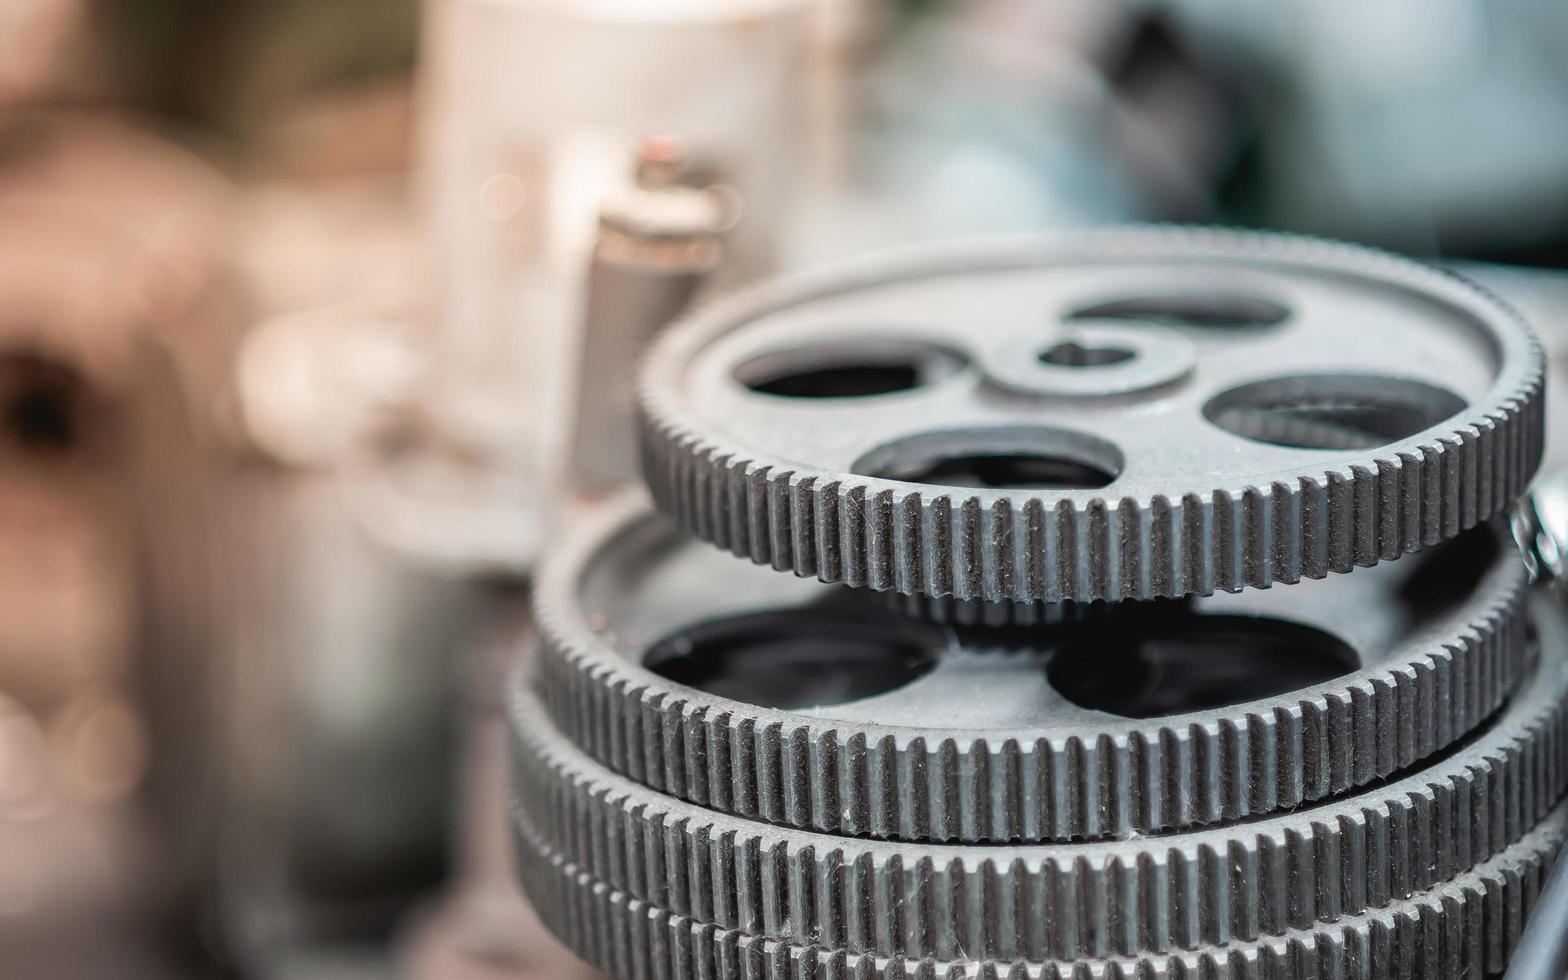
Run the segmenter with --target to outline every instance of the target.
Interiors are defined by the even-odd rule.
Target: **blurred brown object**
[[[163,928],[200,886],[211,828],[205,817],[217,773],[214,687],[223,655],[213,617],[206,509],[208,408],[234,335],[236,302],[226,270],[228,183],[197,158],[132,123],[83,113],[13,110],[0,126],[0,410],[0,603],[8,612],[0,629],[0,690],[15,700],[2,726],[12,735],[7,761],[38,770],[27,807],[0,812],[0,975],[103,975],[111,966],[160,959],[156,946],[130,936]],[[148,977],[167,974],[147,961]]]
[[[105,91],[106,83],[100,40],[89,7],[90,0],[0,0],[0,109],[53,101],[77,101]]]
[[[408,72],[412,64],[418,21],[418,0],[130,0],[78,0],[92,5],[92,16],[102,31],[115,90],[128,105],[229,136],[244,151],[252,138],[275,114],[324,90]]]

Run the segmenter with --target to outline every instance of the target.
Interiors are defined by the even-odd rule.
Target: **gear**
[[[1543,353],[1508,308],[1461,279],[1381,253],[1296,237],[1150,229],[930,250],[781,284],[722,302],[665,335],[643,366],[638,393],[644,472],[660,516],[636,493],[606,507],[545,564],[533,600],[540,633],[531,676],[511,689],[514,823],[524,886],[566,942],[620,980],[1322,980],[1442,980],[1501,971],[1568,825],[1568,619],[1544,522],[1561,493],[1504,517],[1541,459]]]
[[[943,845],[870,841],[782,829],[673,800],[604,770],[554,730],[529,694],[517,692],[512,709],[519,783],[532,789],[518,801],[519,817],[552,848],[576,857],[582,870],[638,899],[724,927],[783,940],[804,935],[821,945],[863,953],[948,960],[983,950],[987,958],[1036,962],[1159,952],[1253,940],[1353,914],[1438,885],[1489,858],[1530,831],[1559,800],[1568,774],[1568,664],[1559,650],[1546,657],[1533,679],[1483,734],[1451,755],[1392,782],[1281,815],[1180,834],[1108,841],[1012,846]]]
[[[564,546],[542,572],[535,603],[542,633],[537,661],[541,695],[556,726],[595,760],[654,789],[708,808],[800,828],[902,840],[1031,841],[1148,833],[1264,813],[1331,796],[1398,772],[1465,736],[1513,694],[1524,662],[1523,564],[1490,526],[1399,563],[1284,590],[1197,599],[1189,605],[1103,608],[1079,627],[1056,627],[1046,645],[1031,631],[948,628],[901,618],[853,592],[750,567],[678,534],[633,496],[623,500]]]
[[[1542,456],[1543,355],[1531,333],[1506,306],[1454,276],[1376,251],[1297,237],[1207,230],[1155,229],[1090,233],[998,245],[930,250],[769,286],[718,304],[665,335],[645,363],[639,391],[644,471],[656,501],[693,533],[760,563],[830,582],[965,600],[1036,602],[1145,599],[1261,587],[1369,565],[1445,540],[1495,514],[1522,492]]]
[[[1316,980],[1320,978],[1434,980],[1496,975],[1503,967],[1538,896],[1543,878],[1568,833],[1568,811],[1560,807],[1532,832],[1491,859],[1443,885],[1394,902],[1378,910],[1256,941],[1145,957],[1041,963],[998,961],[979,953],[954,961],[878,957],[811,942],[809,937],[770,939],[669,912],[634,898],[589,875],[518,826],[519,867],[526,888],[549,927],[582,957],[620,980],[664,980],[693,977],[715,980],[1198,980]]]

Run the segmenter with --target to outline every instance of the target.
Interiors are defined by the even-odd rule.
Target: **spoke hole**
[[[1135,352],[1126,348],[1085,346],[1069,341],[1044,349],[1036,357],[1043,364],[1075,368],[1090,368],[1120,364],[1135,358]]]
[[[1292,448],[1338,450],[1371,448],[1408,438],[1463,411],[1467,404],[1457,394],[1423,382],[1374,374],[1298,375],[1266,380],[1232,388],[1210,399],[1203,409],[1206,419],[1233,434],[1258,442]]]
[[[751,359],[735,370],[735,377],[751,391],[776,397],[800,399],[843,399],[889,395],[921,388],[960,372],[967,362],[960,354],[940,347],[891,341],[880,343],[812,346],[775,351]]]
[[[663,678],[713,695],[759,706],[786,710],[841,704],[893,691],[919,678],[935,666],[940,650],[940,633],[916,623],[886,616],[846,613],[817,608],[762,612],[709,621],[673,634],[648,648],[643,665]]]
[[[1291,311],[1279,303],[1255,296],[1225,291],[1184,291],[1112,299],[1076,308],[1064,318],[1069,321],[1098,320],[1129,321],[1208,330],[1231,331],[1262,329],[1278,325],[1289,317]]]
[[[948,487],[1033,490],[1098,489],[1113,483],[1124,465],[1119,451],[1106,441],[1085,434],[1054,428],[1006,427],[993,429],[950,430],[918,434],[886,444],[861,457],[852,469],[857,474],[912,483]]]
[[[1283,620],[1222,615],[1205,615],[1188,608],[1151,613],[1140,609],[1117,611],[1105,620],[1065,628],[1047,669],[1049,681],[1067,700],[1086,708],[1129,718],[1161,717],[1251,702],[1300,690],[1347,674],[1359,668],[1359,657],[1346,643],[1319,629]]]

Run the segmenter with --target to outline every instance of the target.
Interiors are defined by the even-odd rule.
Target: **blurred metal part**
[[[220,895],[224,929],[245,968],[261,976],[288,976],[299,957],[385,940],[394,928],[446,875],[452,786],[453,682],[455,668],[482,616],[483,590],[406,560],[367,534],[345,475],[255,466],[225,492],[232,498],[227,549],[248,559],[229,573],[235,577],[234,679],[227,711],[233,746]]]
[[[272,318],[254,328],[240,349],[236,370],[239,408],[248,437],[274,459],[293,466],[337,466],[396,422],[412,403],[426,367],[422,352],[408,326],[367,306],[344,304]]]
[[[719,238],[737,205],[714,189],[699,190],[680,184],[687,163],[678,142],[651,137],[638,148],[635,185],[605,200],[588,274],[586,311],[575,378],[576,395],[571,444],[571,483],[578,496],[601,496],[634,479],[637,474],[633,387],[635,366],[649,341],[686,307],[722,257]]]
[[[1522,251],[1542,242],[1560,242],[1568,201],[1568,128],[1539,122],[1561,118],[1562,64],[1568,44],[1568,8],[1553,3],[1498,7],[1466,2],[1431,4],[1407,0],[1354,9],[1317,4],[1294,8],[1286,15],[1270,16],[1239,0],[1164,0],[1153,6],[1166,11],[1203,56],[1238,73],[1257,128],[1249,137],[1252,173],[1242,220],[1254,224],[1332,235],[1419,253]]]
[[[1563,854],[1559,854],[1513,955],[1503,980],[1559,980],[1568,975],[1568,862]],[[1545,474],[1538,480],[1520,510],[1523,515],[1516,523],[1516,528],[1524,528],[1529,545],[1525,550],[1526,557],[1556,589],[1560,599],[1563,594],[1565,573],[1568,569],[1568,469],[1559,468]]]
[[[573,956],[545,928],[517,885],[507,815],[510,809],[507,779],[507,732],[500,695],[520,649],[532,640],[532,624],[520,592],[504,589],[495,596],[496,612],[486,634],[465,659],[459,694],[463,747],[463,771],[457,797],[460,814],[455,826],[458,872],[446,893],[430,912],[413,922],[396,948],[397,974],[413,980],[586,980],[601,976]]]
[[[1535,330],[1547,355],[1548,367],[1546,378],[1547,403],[1549,411],[1555,412],[1568,405],[1568,271],[1561,270],[1469,261],[1444,262],[1450,269],[1492,291],[1517,310]],[[1547,426],[1547,445],[1543,473],[1550,474],[1555,467],[1568,466],[1568,424]]]
[[[564,0],[428,0],[421,83],[423,196],[428,209],[438,281],[437,387],[430,402],[430,418],[458,444],[474,449],[488,467],[510,474],[490,508],[515,510],[538,528],[555,505],[558,462],[564,458],[571,358],[583,316],[581,280],[593,245],[600,202],[624,179],[625,161],[644,132],[668,133],[684,141],[696,168],[712,181],[733,185],[747,203],[748,221],[729,239],[723,276],[745,278],[769,269],[776,240],[775,221],[797,158],[802,74],[810,34],[810,0],[682,0],[670,3],[571,3]],[[542,499],[522,492],[528,486],[540,488]]]

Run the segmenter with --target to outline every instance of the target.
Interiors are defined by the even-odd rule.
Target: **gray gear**
[[[780,828],[677,801],[609,772],[573,746],[548,722],[533,696],[518,690],[512,707],[519,817],[552,848],[571,855],[584,872],[641,900],[715,925],[775,939],[810,936],[815,944],[862,953],[923,959],[1076,960],[1246,942],[1358,913],[1439,885],[1494,855],[1530,831],[1560,799],[1568,772],[1568,658],[1553,649],[1503,712],[1470,743],[1400,779],[1288,813],[1196,831],[1126,840],[1007,846],[948,845],[873,841]]]
[[[693,977],[705,980],[1324,980],[1448,980],[1495,975],[1502,969],[1538,896],[1542,882],[1568,831],[1568,811],[1559,808],[1531,833],[1486,862],[1444,884],[1367,913],[1261,940],[1137,958],[1036,963],[967,957],[960,961],[876,957],[814,942],[808,937],[770,939],[670,912],[634,898],[587,874],[520,827],[517,850],[523,885],[549,927],[579,955],[620,980],[665,980]]]
[[[898,592],[1020,602],[1171,597],[1322,577],[1433,545],[1493,515],[1522,492],[1541,457],[1543,356],[1532,334],[1504,304],[1450,274],[1375,251],[1290,236],[1179,228],[1088,233],[919,252],[766,286],[715,305],[663,336],[644,365],[639,387],[644,472],[657,503],[694,533],[757,562],[823,580]]]
[[[686,539],[630,497],[566,543],[542,572],[535,601],[541,633],[537,664],[541,694],[557,727],[590,756],[650,788],[720,811],[802,828],[901,840],[1030,841],[1145,833],[1273,812],[1388,777],[1464,737],[1512,694],[1524,663],[1523,566],[1490,528],[1404,561],[1291,589],[1200,599],[1176,623],[1270,623],[1346,637],[1363,666],[1340,676],[1258,692],[1235,705],[1128,718],[1071,702],[1084,696],[1023,631],[952,630],[899,618],[847,590],[771,573]],[[708,693],[644,667],[651,650],[690,655],[704,635],[717,657],[740,655],[724,645],[726,623],[751,632],[760,658],[782,659],[790,675],[758,683],[759,690],[812,682],[828,686],[804,692],[806,706],[785,710],[743,703],[746,693],[707,683]],[[1272,633],[1246,632],[1241,664],[1250,679],[1299,666],[1303,650],[1286,649],[1267,660]],[[857,655],[879,683],[906,681],[830,704],[844,659],[853,668]],[[799,628],[821,662],[790,665],[781,639]],[[877,661],[840,640],[870,631]],[[1161,615],[1140,609],[1134,625],[1157,634]],[[928,672],[904,677],[910,662],[928,652],[935,662]],[[1183,686],[1169,679],[1148,687],[1166,698]],[[1092,630],[1084,634],[1091,659],[1103,656]],[[1114,608],[1088,626],[1107,629]],[[1137,679],[1111,671],[1123,686]]]

